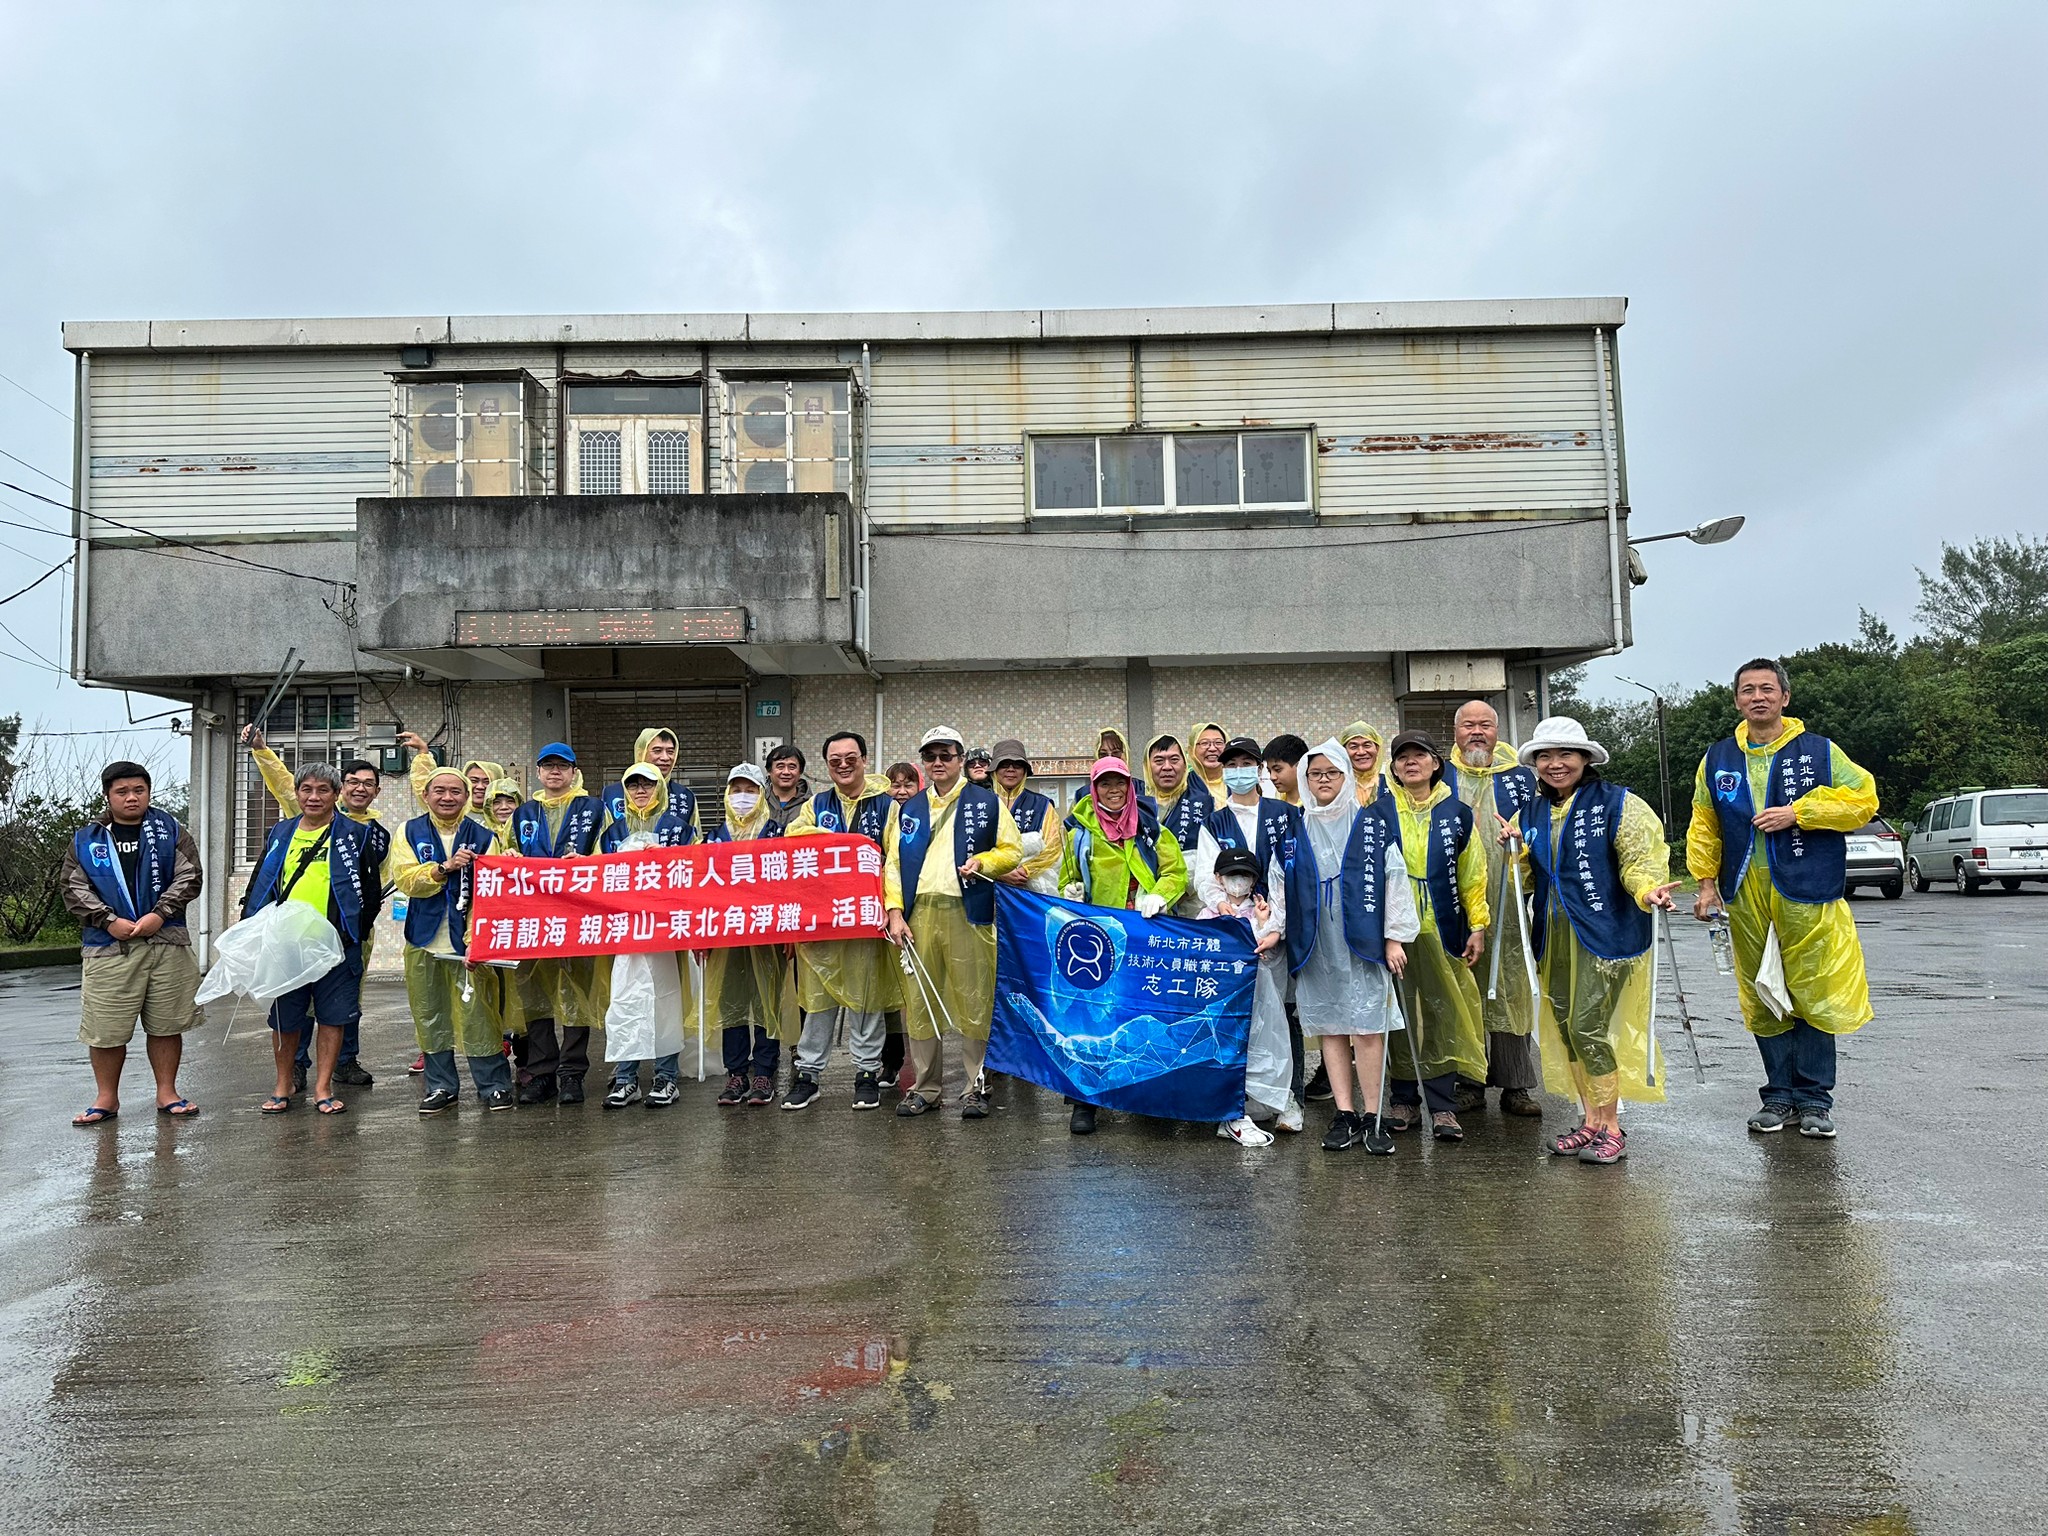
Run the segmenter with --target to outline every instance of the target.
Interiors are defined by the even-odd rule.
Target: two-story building
[[[1547,669],[1627,642],[1626,481],[1614,344],[1626,301],[1602,298],[1145,310],[882,314],[719,314],[74,323],[78,567],[74,669],[80,679],[194,702],[193,813],[211,871],[247,866],[274,814],[235,740],[290,653],[302,671],[263,724],[288,761],[351,756],[418,729],[445,760],[502,759],[528,780],[536,746],[566,737],[594,779],[617,776],[641,725],[674,727],[691,781],[713,790],[732,763],[792,739],[812,756],[828,730],[859,729],[883,766],[942,720],[977,742],[1022,736],[1046,778],[1075,780],[1108,723],[1137,740],[1209,717],[1261,739],[1288,729],[1313,739],[1354,718],[1443,728],[1462,697],[1491,697],[1515,734],[1539,712]],[[205,931],[218,931],[232,880],[210,881]]]

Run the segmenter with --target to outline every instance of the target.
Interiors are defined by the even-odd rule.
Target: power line
[[[70,488],[69,482],[50,474],[34,464],[3,448],[0,448],[0,457],[4,457],[40,476],[68,492]]]
[[[59,738],[86,737],[110,735],[127,735],[137,733],[134,727],[121,727],[65,731],[28,731],[21,733],[24,737],[35,738]],[[169,730],[170,726],[161,729]]]
[[[61,417],[68,422],[72,420],[70,414],[4,373],[0,373],[0,380],[5,382]]]
[[[0,597],[0,606],[7,604],[31,591],[70,564],[73,557],[67,556],[65,560],[58,562],[25,586],[4,597]]]

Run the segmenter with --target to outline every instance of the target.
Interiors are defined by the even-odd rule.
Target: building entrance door
[[[587,787],[594,793],[604,785],[616,782],[632,761],[635,741],[644,728],[665,728],[674,732],[680,742],[677,770],[698,796],[700,821],[706,833],[723,822],[722,793],[726,775],[734,764],[744,760],[743,694],[739,688],[693,689],[616,689],[571,691],[569,699],[569,740],[577,753]]]

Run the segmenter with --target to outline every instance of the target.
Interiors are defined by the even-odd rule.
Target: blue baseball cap
[[[573,766],[577,761],[576,754],[568,744],[563,742],[554,742],[543,746],[537,754],[536,762],[543,762],[551,758],[559,759]]]

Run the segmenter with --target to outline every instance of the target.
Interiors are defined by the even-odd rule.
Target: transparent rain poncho
[[[799,1008],[805,1013],[823,1013],[842,1007],[861,1013],[894,1011],[902,1006],[902,976],[896,947],[880,935],[874,938],[813,941],[797,946],[797,984]],[[791,838],[819,833],[813,805],[808,802],[784,833]],[[869,774],[861,790],[861,798],[888,794],[888,782],[883,775]]]
[[[709,949],[702,971],[708,1029],[757,1028],[787,1045],[793,1044],[801,1028],[795,1009],[787,1007],[791,965],[781,945],[769,944]],[[734,809],[729,787],[725,799],[725,828],[732,841],[744,841],[760,837],[771,821],[764,793],[745,816]]]
[[[451,1050],[468,1057],[487,1057],[500,1053],[503,1031],[498,1005],[504,973],[489,967],[470,968],[461,958],[437,955],[409,944],[404,950],[404,974],[419,1050],[429,1054]]]
[[[1447,787],[1439,783],[1419,807],[1405,788],[1396,788],[1393,795],[1399,811],[1406,874],[1420,925],[1417,940],[1408,948],[1406,970],[1397,984],[1415,1055],[1403,1050],[1389,1067],[1390,1075],[1412,1080],[1419,1060],[1423,1080],[1454,1073],[1483,1084],[1487,1070],[1481,995],[1473,973],[1460,956],[1448,954],[1425,881],[1432,807],[1451,796]],[[1466,897],[1466,917],[1473,927],[1484,926],[1489,916],[1481,884],[1484,855],[1475,835],[1458,858],[1460,882]]]
[[[1384,1034],[1403,1027],[1390,972],[1384,965],[1363,959],[1352,950],[1344,934],[1339,873],[1355,820],[1362,809],[1342,793],[1330,807],[1316,806],[1312,793],[1304,794],[1304,822],[1319,878],[1317,923],[1312,949],[1295,976],[1296,1008],[1303,1032],[1308,1035]],[[1409,881],[1402,870],[1374,871],[1367,878],[1381,878],[1385,897],[1381,911],[1384,937],[1411,947],[1420,928]],[[1299,768],[1306,787],[1308,762],[1320,754],[1349,772],[1349,763],[1335,743],[1327,743],[1303,759]],[[1289,923],[1306,921],[1306,914],[1290,912]]]
[[[1528,1036],[1535,1029],[1535,1004],[1525,946],[1523,902],[1517,896],[1517,878],[1526,895],[1527,877],[1510,858],[1507,846],[1500,842],[1494,782],[1498,773],[1518,766],[1517,754],[1504,743],[1496,743],[1491,766],[1477,769],[1461,761],[1457,763],[1459,797],[1474,811],[1474,838],[1483,844],[1486,861],[1486,893],[1492,921],[1485,935],[1484,947],[1473,972],[1481,993],[1482,1020],[1488,1033]]]

